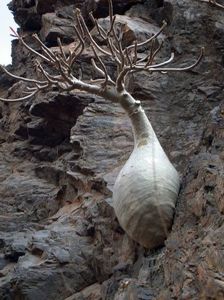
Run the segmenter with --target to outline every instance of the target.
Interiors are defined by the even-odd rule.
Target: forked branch
[[[201,0],[202,2],[206,2],[218,7],[224,9],[224,5],[223,5],[219,3],[215,0]]]
[[[122,27],[116,24],[116,16],[113,16],[113,11],[112,0],[108,0],[109,6],[109,24],[107,29],[103,28],[90,12],[90,17],[97,30],[98,34],[106,46],[100,46],[89,29],[79,9],[75,10],[76,25],[74,25],[74,31],[76,39],[76,46],[66,54],[60,39],[58,39],[58,52],[47,47],[35,33],[33,37],[40,47],[42,53],[40,53],[28,45],[22,36],[12,29],[13,36],[17,38],[28,51],[36,57],[35,65],[41,79],[36,79],[26,78],[12,74],[5,67],[0,66],[1,70],[13,78],[31,84],[24,92],[25,96],[20,98],[12,99],[8,99],[0,98],[3,101],[18,101],[25,100],[35,95],[40,91],[55,87],[63,91],[69,91],[77,89],[106,97],[111,87],[118,94],[124,91],[126,79],[129,74],[144,71],[151,73],[156,72],[162,72],[187,71],[192,69],[200,62],[203,55],[204,49],[201,49],[201,52],[195,63],[184,67],[166,67],[174,60],[174,53],[171,53],[170,57],[164,61],[158,61],[157,57],[160,52],[162,47],[162,43],[155,47],[157,38],[167,25],[165,21],[159,31],[143,42],[134,41],[130,46],[123,47],[123,36]],[[74,64],[78,63],[78,59],[82,54],[85,48],[90,46],[94,55],[91,59],[92,65],[98,76],[95,80],[91,79],[86,82],[83,81],[80,74],[76,76],[74,72]],[[103,57],[108,57],[116,64],[116,73],[113,79],[110,77],[105,63]],[[143,58],[139,56],[139,50],[146,45],[148,49],[146,54]],[[48,64],[51,70],[50,74],[45,68],[43,63]],[[215,0],[207,1],[216,4]]]

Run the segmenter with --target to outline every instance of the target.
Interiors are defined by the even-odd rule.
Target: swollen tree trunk
[[[118,100],[127,113],[130,119],[132,125],[134,137],[134,148],[132,153],[117,177],[113,192],[114,209],[120,224],[131,238],[147,248],[153,248],[162,245],[167,236],[172,224],[175,205],[179,190],[179,177],[177,172],[169,160],[161,146],[151,125],[139,101],[135,101],[130,94],[124,93]]]

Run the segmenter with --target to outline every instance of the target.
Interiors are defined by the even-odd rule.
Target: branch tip
[[[77,7],[74,11],[76,21],[73,27],[75,32],[77,43],[66,52],[61,40],[58,36],[58,48],[57,52],[46,46],[35,32],[32,36],[40,46],[37,51],[27,44],[23,36],[17,33],[14,29],[10,27],[13,36],[18,38],[21,43],[29,52],[40,60],[36,62],[37,76],[40,75],[41,80],[26,78],[12,74],[4,67],[0,65],[0,69],[12,78],[32,84],[26,90],[27,95],[21,98],[11,99],[0,98],[0,100],[8,102],[15,102],[24,100],[30,98],[40,91],[55,86],[64,91],[70,91],[74,89],[78,89],[100,95],[102,95],[102,90],[112,84],[118,92],[125,90],[126,77],[130,74],[143,71],[151,73],[156,72],[166,73],[170,71],[187,71],[192,69],[200,63],[205,51],[204,47],[201,48],[200,54],[196,60],[192,65],[178,68],[165,67],[174,60],[174,53],[172,52],[169,58],[159,63],[159,54],[164,42],[156,44],[157,38],[168,24],[164,19],[159,30],[143,42],[138,42],[136,39],[130,46],[123,46],[122,39],[123,30],[122,26],[116,23],[116,15],[113,15],[113,7],[112,0],[108,0],[109,14],[109,21],[108,28],[105,30],[94,16],[92,10],[89,14],[91,20],[95,26],[98,36],[103,43],[98,42],[98,41],[89,29],[83,16],[80,9]],[[83,80],[82,68],[77,68],[78,74],[76,77],[73,72],[73,65],[88,46],[92,48],[94,55],[91,59],[92,68],[97,72],[98,79],[86,82]],[[111,79],[104,58],[110,58],[116,65],[116,83]],[[145,54],[141,55],[139,49],[144,46],[147,47]],[[216,0],[203,0],[217,5]],[[45,68],[45,64],[51,67],[51,71]],[[100,86],[92,84],[98,82]]]

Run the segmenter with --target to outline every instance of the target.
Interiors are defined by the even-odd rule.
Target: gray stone
[[[69,94],[58,95],[57,91],[39,94],[33,103],[26,101],[21,104],[0,104],[0,295],[1,299],[59,300],[70,299],[162,299],[223,299],[223,293],[223,174],[224,146],[223,141],[224,81],[223,58],[223,11],[201,1],[174,0],[160,1],[128,1],[115,0],[114,4],[118,19],[128,29],[124,42],[129,43],[136,37],[141,40],[158,30],[162,19],[166,19],[169,24],[162,37],[165,42],[164,48],[156,61],[160,62],[169,57],[171,50],[175,52],[174,66],[184,66],[195,61],[201,46],[205,46],[206,56],[194,71],[185,73],[139,74],[129,80],[129,90],[142,104],[163,146],[182,177],[182,186],[172,230],[163,248],[147,252],[127,237],[116,220],[111,202],[113,184],[117,174],[131,152],[133,144],[130,123],[121,108],[98,97],[74,91]],[[65,37],[64,41],[70,43],[73,36],[70,27],[73,4],[87,14],[92,9],[95,15],[104,18],[108,15],[107,1],[53,1],[28,1],[14,0],[11,5],[17,21],[21,26],[26,41],[38,51],[41,51],[30,37],[32,32],[41,30],[41,14],[45,20],[42,28],[43,40],[54,46],[57,36]],[[15,40],[13,44],[13,65],[9,69],[18,75],[32,77],[36,75],[32,63],[33,57]],[[0,95],[20,96],[25,86],[0,74]],[[91,51],[87,48],[78,61],[78,66],[82,68],[84,78],[96,77],[90,66]],[[106,60],[110,76],[116,75],[114,65]],[[107,19],[102,19],[101,24],[108,23]],[[67,50],[75,44],[67,44]]]
[[[71,25],[71,21],[57,17],[55,13],[47,13],[42,16],[42,27],[40,33],[41,38],[50,46],[54,46],[57,45],[57,38],[61,38],[61,39],[64,43],[68,43],[73,41],[75,37],[75,33],[74,30]]]

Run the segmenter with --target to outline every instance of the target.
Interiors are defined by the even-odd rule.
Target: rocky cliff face
[[[114,5],[115,11],[125,23],[128,19],[127,42],[136,37],[141,39],[158,29],[164,18],[170,23],[163,36],[165,40],[164,55],[172,48],[176,54],[176,64],[182,65],[192,62],[203,45],[206,50],[205,58],[197,68],[189,73],[148,75],[143,73],[130,80],[129,87],[136,98],[140,99],[166,152],[179,171],[182,179],[182,186],[172,229],[164,247],[151,251],[146,251],[129,239],[120,227],[115,217],[111,201],[114,179],[131,152],[133,143],[130,125],[121,108],[98,97],[80,92],[61,94],[54,91],[39,95],[33,102],[27,101],[17,104],[0,104],[0,180],[0,298],[9,300],[16,299],[41,300],[116,299],[162,299],[224,299],[224,243],[223,239],[224,225],[224,141],[224,93],[223,89],[224,75],[224,11],[197,0],[166,0],[125,1],[115,0]],[[86,19],[91,9],[98,18],[105,18],[107,14],[107,0],[68,1],[14,0],[9,4],[22,33],[29,44],[38,50],[31,37],[32,32],[38,32],[49,47],[55,47],[58,35],[68,46],[74,40],[70,25],[73,20],[72,9],[80,7]],[[33,57],[14,40],[12,46],[13,64],[9,67],[15,74],[32,77],[35,72],[32,66]],[[0,73],[0,95],[15,97],[20,96],[24,86]],[[85,76],[91,76],[90,57],[87,52],[79,61]],[[109,70],[113,73],[113,66],[108,61]]]

